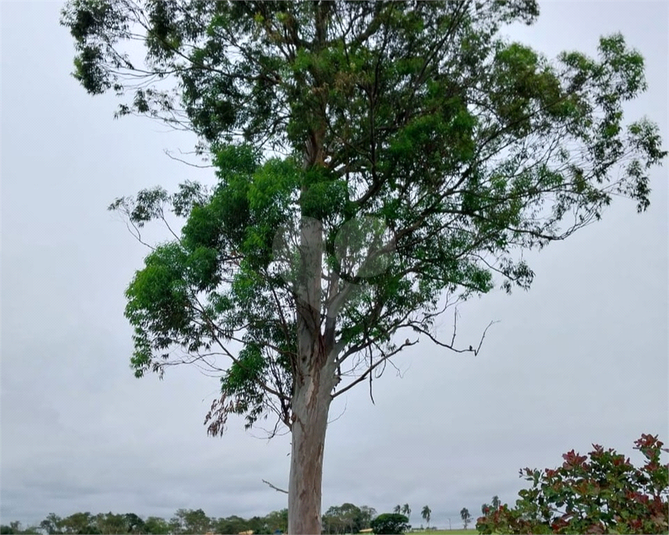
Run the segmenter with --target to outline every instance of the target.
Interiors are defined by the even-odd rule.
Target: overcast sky
[[[1,521],[40,522],[50,511],[65,516],[77,511],[123,512],[170,517],[177,508],[202,508],[209,516],[260,515],[286,506],[286,497],[266,487],[260,479],[287,487],[289,436],[266,440],[262,431],[244,432],[242,420],[232,419],[224,438],[207,438],[203,421],[219,382],[188,368],[170,369],[162,382],[155,375],[136,380],[130,370],[131,330],[123,316],[125,288],[147,252],[105,207],[116,197],[160,184],[169,189],[188,178],[213,184],[212,172],[193,169],[168,158],[162,150],[192,149],[193,139],[145,119],[113,120],[114,97],[89,97],[72,77],[73,40],[58,21],[61,2],[2,2],[2,171]],[[638,457],[631,443],[646,431],[668,442],[667,163],[652,172],[652,204],[648,212],[637,216],[634,203],[618,199],[600,222],[528,258],[537,276],[531,292],[495,292],[460,307],[459,338],[468,345],[492,319],[501,321],[490,330],[479,357],[448,353],[423,342],[394,359],[402,378],[391,368],[375,385],[376,406],[371,404],[365,385],[336,400],[327,437],[322,509],[348,501],[387,512],[396,504],[410,503],[413,525],[420,525],[420,508],[429,504],[436,526],[460,525],[458,510],[467,506],[475,517],[494,493],[512,504],[525,483],[517,477],[519,467],[555,467],[566,450],[589,451],[593,441]],[[619,31],[646,57],[649,91],[628,107],[629,118],[647,115],[660,124],[667,147],[669,2],[561,2],[543,2],[540,21],[532,28],[513,28],[512,35],[552,56],[564,48],[594,53],[600,35]],[[445,334],[452,320],[444,318]]]

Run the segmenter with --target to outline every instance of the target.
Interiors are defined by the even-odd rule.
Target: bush
[[[385,513],[379,515],[371,521],[370,526],[373,530],[374,534],[401,534],[410,530],[410,526],[408,523],[408,519],[405,515],[394,513]]]
[[[661,451],[668,451],[656,437],[644,433],[635,443],[635,448],[641,451],[647,462],[640,468],[634,467],[627,458],[611,449],[605,450],[600,445],[593,445],[594,450],[586,457],[571,451],[563,455],[564,463],[557,469],[533,470],[526,468],[520,472],[532,485],[531,489],[521,490],[514,509],[502,504],[498,509],[489,508],[477,522],[477,530],[482,534],[501,533],[635,533],[667,533],[669,526],[669,464],[660,463]]]

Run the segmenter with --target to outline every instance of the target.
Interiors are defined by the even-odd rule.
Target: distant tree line
[[[51,513],[43,520],[37,524],[23,528],[20,522],[16,521],[0,526],[1,535],[28,534],[55,535],[87,534],[102,535],[137,534],[176,535],[213,533],[217,534],[232,535],[252,531],[255,535],[272,534],[288,531],[288,509],[273,511],[265,516],[256,516],[246,519],[236,515],[218,518],[210,517],[201,509],[178,509],[172,518],[168,520],[154,516],[143,518],[134,513],[116,514],[111,512],[95,514],[88,512],[78,512],[66,517]],[[331,506],[322,516],[322,533],[329,535],[341,535],[347,533],[358,533],[362,530],[374,528],[373,520],[383,517],[372,507],[345,503],[338,506]],[[408,515],[412,514],[409,504],[400,507],[403,520],[401,527],[408,527]],[[424,506],[420,515],[429,523],[431,512],[429,506]],[[386,525],[379,524],[376,528],[389,529]]]
[[[26,534],[66,535],[75,534],[96,534],[103,535],[136,534],[175,535],[213,533],[230,535],[250,531],[257,535],[270,534],[287,531],[288,513],[287,509],[271,512],[265,516],[255,516],[248,519],[236,515],[218,518],[210,517],[201,509],[179,509],[171,519],[167,520],[152,515],[145,519],[134,513],[116,514],[111,512],[95,514],[88,512],[77,512],[65,518],[51,512],[43,521],[27,527],[22,527],[20,522],[14,521],[0,527],[1,535]],[[339,506],[330,507],[323,516],[323,533],[332,534],[355,533],[370,526],[371,520],[378,515],[375,509],[364,505],[360,507],[350,503],[345,503]]]
[[[38,524],[22,529],[21,524],[16,522],[0,526],[0,534],[45,534],[49,535],[90,534],[97,535],[140,534],[173,535],[213,533],[222,534],[236,534],[246,531],[251,531],[255,534],[269,534],[287,531],[287,509],[271,512],[264,517],[257,516],[247,519],[235,515],[221,518],[208,517],[202,509],[178,509],[173,517],[169,520],[154,516],[144,519],[135,513],[117,514],[110,512],[93,515],[89,512],[78,512],[64,518],[52,513]]]

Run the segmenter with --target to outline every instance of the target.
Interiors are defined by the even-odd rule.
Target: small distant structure
[[[253,530],[249,530],[247,531],[239,532],[239,535],[253,535],[254,533],[254,531]]]
[[[371,528],[367,528],[359,530],[359,533],[373,533],[373,529]]]

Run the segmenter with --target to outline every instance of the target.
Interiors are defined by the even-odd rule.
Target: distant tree
[[[431,517],[431,512],[432,512],[429,506],[425,505],[422,510],[421,512],[421,516],[426,522],[429,530],[430,519]]]
[[[170,519],[168,523],[169,529],[169,533],[176,535],[180,535],[185,533],[183,525],[182,519],[175,515]]]
[[[144,524],[147,533],[155,535],[165,535],[170,532],[170,528],[168,522],[162,518],[153,516],[149,516],[146,520]]]
[[[398,505],[395,506],[393,512],[396,514],[401,514],[402,506],[398,504]]]
[[[132,202],[121,199],[112,206],[126,212],[133,227],[173,213],[188,218],[182,233],[151,251],[128,288],[126,314],[133,328],[134,351],[131,361],[137,377],[179,363],[207,366],[221,376],[221,392],[206,420],[210,434],[221,434],[230,414],[243,414],[249,427],[271,412],[292,432],[288,504],[291,534],[320,533],[323,449],[332,399],[377,376],[393,356],[424,338],[448,350],[477,355],[478,348],[435,338],[434,327],[444,292],[463,299],[495,288],[529,287],[534,275],[520,253],[564,239],[597,219],[617,195],[634,199],[640,212],[649,205],[649,170],[664,158],[657,126],[649,120],[625,121],[624,104],[646,90],[643,57],[618,34],[600,38],[597,59],[572,50],[552,61],[528,46],[506,39],[504,27],[516,23],[532,24],[540,14],[537,0],[393,2],[292,2],[177,0],[68,0],[61,16],[76,42],[75,77],[91,95],[109,91],[125,97],[118,114],[143,114],[194,132],[213,158],[219,182],[213,192],[187,183],[173,197],[161,188],[140,192]],[[273,149],[283,157],[264,160],[264,149]]]
[[[95,520],[96,524],[103,534],[112,535],[123,533],[130,533],[136,525],[141,525],[142,520],[138,517],[134,518],[138,515],[130,514],[116,514],[111,512],[111,511],[103,515],[96,515]]]
[[[269,514],[265,516],[265,522],[271,534],[277,531],[287,532],[288,526],[288,509],[281,509],[283,510],[269,512]]]
[[[471,521],[471,515],[467,508],[463,508],[460,512],[460,515],[464,525],[464,529],[466,530],[468,526],[468,525]]]
[[[492,506],[486,503],[483,503],[481,506],[481,511],[482,515],[485,515],[490,511],[491,507]]]
[[[360,507],[350,503],[345,503],[340,506],[333,506],[329,508],[323,516],[323,530],[327,533],[356,533],[363,528],[363,524],[366,520],[366,516]]]
[[[330,506],[323,515],[321,520],[322,528],[323,533],[332,535],[336,534],[343,533],[345,529],[342,521],[335,508],[337,506]]]
[[[9,525],[0,525],[0,535],[40,535],[40,530],[43,529],[39,526],[29,526],[25,528],[21,527],[21,521],[10,521]]]
[[[372,507],[364,505],[360,507],[361,513],[361,520],[360,529],[367,529],[371,527],[371,520],[377,516],[376,510]]]
[[[193,534],[205,534],[209,529],[211,524],[211,520],[202,509],[193,510],[191,509],[178,509],[175,514],[175,519],[178,519],[179,525],[182,533]]]
[[[147,533],[147,532],[144,520],[134,513],[128,513],[124,515],[126,523],[127,529],[127,533],[136,534],[143,534]]]
[[[645,458],[645,464],[638,468],[632,465],[629,459],[611,449],[605,450],[600,446],[593,444],[593,449],[588,456],[576,454],[573,450],[563,455],[564,463],[555,469],[535,470],[527,468],[520,472],[532,484],[531,488],[520,490],[515,509],[502,504],[499,509],[493,509],[477,520],[477,530],[483,534],[500,533],[667,533],[669,529],[669,464],[661,462],[662,451],[668,451],[656,436],[645,434],[635,442],[635,449],[639,449]]]
[[[396,513],[385,513],[379,515],[371,521],[371,528],[373,529],[373,533],[378,535],[383,534],[401,534],[406,532],[410,529],[410,525],[408,523],[408,518],[404,515]]]
[[[61,528],[62,518],[54,513],[49,513],[45,519],[41,521],[39,525],[41,529],[47,532],[48,535],[55,535],[61,533]]]
[[[496,495],[494,496],[493,497],[491,503],[492,509],[495,510],[499,509],[499,508],[501,504],[500,498]]]
[[[254,516],[247,520],[249,530],[253,531],[255,535],[270,535],[270,530],[265,518],[258,516]]]
[[[235,515],[224,518],[220,518],[214,522],[213,527],[216,533],[227,535],[235,535],[241,532],[249,530],[248,521],[245,519]]]
[[[411,509],[408,503],[406,503],[402,506],[402,510],[401,513],[403,514],[410,520]]]
[[[94,519],[90,512],[77,512],[61,520],[61,526],[66,533],[73,534],[87,533],[89,530],[95,529],[97,534],[100,530],[94,524]]]

